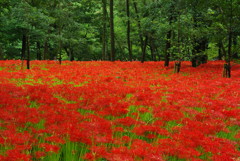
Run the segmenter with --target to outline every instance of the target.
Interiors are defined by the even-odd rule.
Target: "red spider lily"
[[[106,148],[107,147],[101,146],[94,146],[89,150],[92,151],[87,153],[87,155],[86,153],[84,159],[91,160],[96,160],[101,158],[107,155],[108,154]]]
[[[106,154],[105,158],[110,161],[124,161],[122,160],[129,161],[134,161],[134,157],[127,148],[128,147],[120,147],[118,148],[112,148],[112,150]]]
[[[238,65],[233,66],[233,79],[221,79],[222,61],[211,62],[193,69],[188,62],[183,62],[181,73],[177,75],[172,73],[173,63],[167,68],[162,68],[163,62],[147,62],[143,64],[136,62],[129,63],[125,62],[63,62],[64,65],[60,66],[54,61],[32,61],[33,67],[30,71],[17,69],[17,65],[22,63],[18,61],[0,61],[0,67],[4,67],[0,72],[0,99],[0,145],[3,150],[0,159],[6,161],[12,158],[16,160],[33,159],[28,154],[37,159],[43,159],[52,153],[59,153],[62,145],[71,141],[75,145],[79,144],[84,145],[85,153],[78,154],[81,159],[92,160],[102,159],[113,160],[131,160],[160,161],[170,157],[189,160],[198,161],[203,155],[209,160],[235,160],[239,157],[238,144],[239,133],[232,130],[239,125],[239,112],[240,96],[239,92],[240,85]],[[223,131],[227,136],[220,136]],[[145,115],[146,111],[150,115]]]
[[[139,122],[137,121],[131,117],[125,117],[123,118],[117,119],[113,122],[115,122],[115,124],[119,125],[120,124],[124,126],[129,126],[127,127],[134,125],[135,125]]]
[[[55,143],[64,144],[65,142],[65,140],[64,140],[58,136],[52,136],[45,138],[45,140],[51,142]]]
[[[29,155],[28,155],[21,153],[21,151],[14,149],[10,150],[9,149],[6,153],[7,156],[5,158],[6,161],[14,161],[18,160],[25,161],[29,161],[31,160],[31,156]]]
[[[60,147],[56,145],[52,145],[47,143],[41,143],[40,146],[42,148],[47,152],[51,152],[58,153],[58,152],[60,148]]]
[[[167,135],[165,136],[169,135],[168,131],[164,129],[162,129],[158,126],[150,125],[144,125],[140,126],[136,126],[133,130],[133,132],[134,132],[138,135],[143,135],[147,132],[152,132],[159,135]]]

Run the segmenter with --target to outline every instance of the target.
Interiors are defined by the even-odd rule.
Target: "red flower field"
[[[139,62],[103,62],[99,61],[85,62],[74,62],[64,61],[61,66],[55,61],[31,61],[32,70],[21,69],[21,61],[0,61],[0,161],[7,161],[77,161],[81,160],[116,161],[162,161],[166,160],[173,161],[199,161],[203,160],[210,161],[236,161],[240,159],[240,65],[233,64],[232,71],[232,78],[222,78],[223,61],[210,62],[193,69],[189,62],[183,62],[180,74],[173,74],[173,61],[168,68],[163,67],[163,62],[147,62],[143,64]]]

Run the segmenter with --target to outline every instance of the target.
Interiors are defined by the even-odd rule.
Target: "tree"
[[[102,5],[103,17],[102,24],[103,22],[102,37],[102,59],[105,60],[106,60],[107,56],[107,2],[106,0],[102,0]]]
[[[129,7],[130,9],[129,0],[126,0],[126,7],[127,21],[127,39],[128,49],[129,55],[129,59],[131,62],[133,58],[132,53],[131,39],[130,36],[131,29],[130,22],[130,11]]]
[[[113,13],[114,11],[113,6],[114,8],[114,1],[112,0],[110,0],[110,29],[111,45],[111,61],[115,61],[115,42],[114,27],[114,13]]]

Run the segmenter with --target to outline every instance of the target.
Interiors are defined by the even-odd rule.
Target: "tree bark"
[[[46,40],[45,39],[44,46],[43,59],[44,60],[46,60],[48,52],[48,41]]]
[[[238,59],[239,58],[238,53],[238,49],[237,51],[238,46],[237,48],[238,44],[238,38],[237,33],[234,34],[233,32],[233,39],[234,53],[233,51],[232,56],[234,59]]]
[[[61,53],[62,49],[62,41],[60,39],[59,44],[58,52],[59,54],[59,63],[61,66],[62,62],[62,51]]]
[[[103,31],[102,36],[102,60],[106,60],[107,58],[106,59],[107,55],[107,4],[106,0],[102,0],[102,4],[103,18],[103,29],[102,33]]]
[[[169,49],[171,48],[171,39],[172,31],[171,30],[167,32],[166,48],[165,51],[166,49],[165,53],[166,51],[165,56],[165,61],[164,66],[167,67],[169,66],[170,57],[170,53]]]
[[[41,47],[40,42],[38,42],[36,43],[37,51],[37,60],[41,60],[41,55],[42,57],[41,52]]]
[[[0,60],[3,60],[4,59],[2,46],[0,46]]]
[[[143,54],[144,46],[144,42],[142,34],[141,23],[140,22],[140,18],[138,14],[138,9],[137,4],[135,0],[133,0],[133,3],[136,15],[137,15],[137,23],[139,32],[139,36],[141,47],[141,48]]]
[[[224,64],[224,66],[223,77],[228,78],[232,77],[231,76],[231,66],[232,50],[232,39],[233,35],[232,24],[233,12],[232,14],[233,10],[233,4],[232,0],[229,2],[231,3],[230,6],[231,7],[230,11],[229,26],[228,42],[228,56],[226,60],[226,64]]]
[[[110,29],[111,45],[111,56],[110,54],[111,58],[111,61],[115,61],[115,42],[114,38],[115,40],[114,29],[114,10],[113,8],[114,4],[113,0],[110,0]]]
[[[26,36],[26,41],[27,55],[27,69],[30,69],[30,45],[29,36]]]
[[[146,35],[143,48],[142,57],[141,63],[144,63],[146,55],[146,49],[148,40],[148,36]]]
[[[129,60],[132,61],[132,49],[130,35],[131,30],[130,21],[130,13],[129,4],[129,0],[126,0],[126,11],[128,20],[127,21],[127,40],[129,55]]]
[[[177,61],[176,63],[175,61],[174,68],[174,73],[179,73],[180,71],[181,65],[181,61]]]
[[[26,56],[27,40],[26,34],[23,34],[22,37],[22,47],[21,56],[21,60],[24,60]]]
[[[218,60],[222,60],[223,55],[222,52],[221,43],[218,43]]]
[[[71,48],[70,51],[70,61],[74,61],[74,52]]]
[[[149,42],[150,46],[151,53],[152,61],[157,61],[156,56],[155,50],[156,51],[154,43],[154,39],[151,37],[149,41],[151,42]]]

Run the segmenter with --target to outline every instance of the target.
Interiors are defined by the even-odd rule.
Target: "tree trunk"
[[[231,76],[231,66],[227,63],[225,63],[224,66],[223,73],[223,77],[226,78],[230,78]]]
[[[129,0],[126,0],[126,11],[128,20],[127,21],[127,40],[129,55],[129,60],[132,61],[132,49],[130,35],[131,30],[130,26],[131,28],[130,23],[130,15],[129,4]]]
[[[232,14],[233,10],[233,4],[232,0],[230,1],[231,5],[230,3],[231,9],[230,11],[231,15],[230,13],[229,24],[229,28],[228,43],[228,56],[226,60],[226,64],[224,64],[224,66],[223,77],[228,78],[232,77],[231,76],[231,65],[232,49],[232,39],[233,35],[232,24],[233,12]]]
[[[62,43],[60,39],[58,51],[59,55],[59,63],[61,66],[62,62],[62,52],[61,54],[62,48]]]
[[[156,56],[155,49],[154,40],[151,36],[150,43],[150,47],[151,53],[152,61],[157,61]]]
[[[169,66],[170,57],[170,53],[169,49],[171,48],[171,39],[172,31],[171,30],[167,32],[166,48],[165,51],[166,49],[165,57],[165,61],[164,66],[167,67]]]
[[[0,46],[0,60],[3,60],[4,59],[2,46]]]
[[[23,34],[22,39],[22,49],[21,56],[21,60],[24,60],[26,55],[27,41],[27,39],[26,34]]]
[[[49,41],[45,40],[44,47],[43,60],[46,60],[48,52],[48,42]]]
[[[40,42],[38,42],[36,43],[37,51],[37,60],[41,60],[41,47]]]
[[[181,61],[177,61],[176,63],[175,61],[174,68],[174,73],[179,73],[180,71],[181,65]]]
[[[103,29],[102,33],[103,31],[102,36],[102,60],[106,60],[107,58],[107,4],[106,0],[102,0],[102,4],[103,18]]]
[[[137,23],[139,32],[139,36],[140,42],[142,52],[143,54],[144,48],[144,42],[142,34],[141,23],[140,22],[140,18],[138,14],[138,9],[137,4],[135,0],[133,0],[133,3],[135,11],[137,18]]]
[[[222,41],[221,40],[220,45],[222,53],[222,55],[226,61],[227,54],[226,50]]]
[[[221,43],[218,43],[218,60],[222,60],[223,54],[222,55]]]
[[[74,52],[71,48],[70,51],[70,61],[74,61]]]
[[[113,0],[110,0],[110,30],[111,44],[111,61],[115,61],[115,42],[114,37],[115,39],[114,30],[114,10],[113,8],[114,4]]]
[[[26,36],[26,40],[27,54],[27,69],[30,69],[30,43],[29,36]]]
[[[141,63],[144,63],[146,55],[146,49],[148,40],[148,36],[146,35],[143,48],[142,57]]]
[[[238,49],[237,51],[238,46],[237,48],[238,44],[237,37],[238,39],[237,33],[236,33],[234,34],[233,35],[233,39],[234,53],[233,51],[232,56],[234,59],[238,59],[239,58],[238,53]]]

